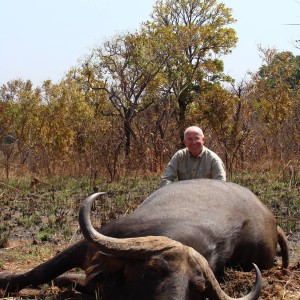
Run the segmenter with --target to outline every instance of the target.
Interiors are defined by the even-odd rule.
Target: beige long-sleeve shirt
[[[172,158],[168,164],[161,178],[161,186],[168,184],[172,182],[177,178],[179,180],[186,180],[191,179],[202,178],[217,179],[226,181],[226,174],[224,165],[222,161],[218,155],[204,146],[200,155],[196,158],[193,157],[187,148],[177,151]]]

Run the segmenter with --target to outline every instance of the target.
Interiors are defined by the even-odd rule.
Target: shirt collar
[[[199,159],[202,158],[203,155],[205,151],[206,147],[205,148],[204,144],[201,152],[198,157],[195,158],[190,152],[188,149],[189,148],[186,148],[188,152],[190,157],[195,159]]]

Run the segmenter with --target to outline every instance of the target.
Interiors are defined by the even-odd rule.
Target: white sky
[[[156,0],[15,0],[0,0],[1,7],[0,28],[0,85],[4,84],[11,80],[19,78],[25,80],[29,79],[36,85],[41,85],[44,80],[49,79],[58,82],[72,66],[76,66],[80,58],[89,52],[91,48],[118,33],[137,30],[141,23],[148,19]],[[256,45],[260,44],[264,47],[274,47],[281,51],[290,50],[296,55],[300,55],[298,50],[292,44],[296,39],[300,39],[300,26],[286,26],[285,23],[300,23],[300,0],[220,0],[228,7],[233,8],[233,16],[237,19],[237,23],[233,26],[236,30],[239,40],[237,48],[233,50],[232,54],[224,58],[226,72],[238,81],[243,78],[248,70],[256,71],[261,63]]]
[[[225,5],[233,9],[232,14],[237,21],[233,26],[237,33],[239,40],[237,46],[232,52],[233,53],[224,59],[225,69],[231,76],[237,80],[242,80],[248,71],[257,71],[262,63],[258,49],[258,44],[265,48],[269,47],[278,49],[278,51],[290,51],[296,55],[300,55],[300,50],[295,48],[296,40],[300,40],[300,4],[300,0],[221,0]],[[284,24],[298,23],[299,26],[289,26]]]

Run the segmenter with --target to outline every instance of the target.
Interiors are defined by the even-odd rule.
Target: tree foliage
[[[171,0],[166,1],[157,1],[152,16],[154,22],[147,24],[157,30],[165,29],[166,35],[163,35],[163,41],[167,46],[166,51],[170,52],[170,58],[164,70],[167,78],[167,83],[171,88],[167,89],[172,91],[178,104],[178,123],[181,136],[186,125],[186,112],[189,106],[194,100],[195,94],[201,92],[204,84],[207,88],[206,82],[215,82],[223,78],[223,63],[219,58],[221,55],[228,54],[237,42],[237,38],[234,29],[227,27],[235,21],[231,14],[231,10],[225,7],[222,3],[218,4],[216,0],[183,0],[179,1]]]
[[[99,47],[94,50],[91,56],[85,63],[86,68],[97,73],[97,78],[101,78],[104,84],[97,84],[91,85],[91,89],[105,91],[108,99],[115,110],[109,113],[114,114],[115,111],[123,122],[125,139],[125,154],[129,157],[131,144],[131,136],[135,135],[131,125],[134,117],[140,112],[146,109],[152,104],[154,100],[150,95],[153,86],[154,79],[168,58],[155,48],[155,37],[142,33],[140,34],[136,33],[116,36],[113,40],[105,42],[103,48]]]
[[[275,49],[269,48],[264,49],[260,48],[263,63],[257,73],[253,74],[251,86],[251,96],[258,120],[264,125],[262,129],[268,143],[273,146],[274,152],[279,154],[281,158],[286,144],[289,144],[287,132],[287,127],[293,130],[288,134],[292,134],[298,126],[294,127],[298,122],[298,118],[295,118],[295,111],[299,105],[299,66],[300,58],[295,56],[290,52],[279,52]],[[268,148],[270,152],[271,147]]]

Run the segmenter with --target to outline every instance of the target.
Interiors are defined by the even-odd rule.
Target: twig
[[[76,230],[72,236],[69,242],[69,247],[73,241],[75,237],[75,236],[80,228],[80,226],[78,226]]]

